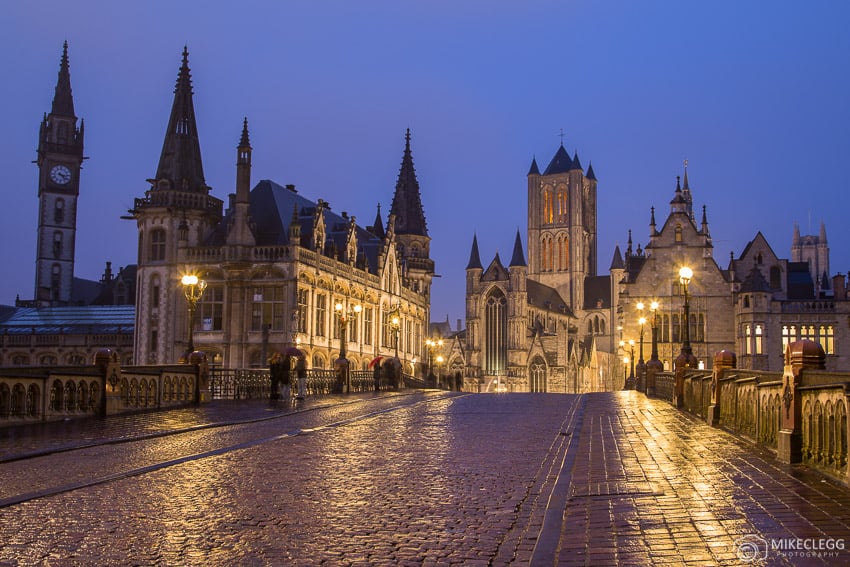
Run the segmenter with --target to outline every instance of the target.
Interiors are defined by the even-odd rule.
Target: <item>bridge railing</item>
[[[850,428],[847,417],[850,404],[850,372],[828,372],[824,370],[825,355],[820,345],[803,339],[789,345],[786,351],[784,373],[735,368],[735,354],[724,350],[715,356],[713,370],[700,372],[683,369],[678,377],[681,387],[680,399],[675,395],[677,375],[670,373],[659,373],[655,378],[655,397],[666,399],[690,413],[705,418],[709,424],[723,427],[776,452],[778,459],[788,463],[802,462],[850,485],[850,466],[848,462],[848,443]]]

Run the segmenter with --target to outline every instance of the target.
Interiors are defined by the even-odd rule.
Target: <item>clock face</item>
[[[53,167],[50,171],[50,179],[55,183],[59,185],[64,185],[70,182],[71,178],[71,172],[69,168],[63,165],[58,165]]]

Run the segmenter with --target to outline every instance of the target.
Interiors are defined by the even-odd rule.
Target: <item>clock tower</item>
[[[74,266],[77,200],[79,193],[79,181],[83,155],[83,121],[77,126],[70,81],[68,47],[65,41],[51,111],[43,119],[40,128],[36,163],[39,169],[38,195],[39,199],[38,238],[36,256],[35,301],[37,306],[54,306],[71,302]]]

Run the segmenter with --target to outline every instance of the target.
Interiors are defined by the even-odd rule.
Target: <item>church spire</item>
[[[184,47],[181,64],[174,92],[174,99],[155,180],[158,184],[153,189],[159,189],[163,180],[168,182],[167,189],[208,193],[210,189],[205,182],[201,157],[200,147],[193,102],[193,95],[190,72],[188,64],[188,48]]]
[[[519,230],[517,230],[512,256],[510,262],[509,267],[522,266],[524,267],[527,266],[524,257],[523,249]]]
[[[63,50],[54,97],[52,104],[51,114],[69,117],[75,117],[74,105],[73,100],[70,79],[68,51],[68,44],[66,40],[63,46]]]
[[[477,234],[474,234],[469,261],[466,270],[475,269],[483,269],[483,267],[480,258],[478,245],[477,240]]]
[[[420,190],[414,167],[410,145],[410,131],[408,127],[405,137],[405,149],[396,187],[391,206],[390,214],[395,216],[395,233],[401,235],[407,234],[422,236],[428,236],[427,228],[422,204]]]

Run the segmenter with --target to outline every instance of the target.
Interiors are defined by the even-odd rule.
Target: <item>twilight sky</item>
[[[235,188],[235,151],[244,115],[249,119],[253,156],[252,179],[295,184],[302,195],[356,215],[361,225],[372,224],[378,202],[388,212],[408,126],[438,275],[432,291],[433,320],[464,318],[464,271],[475,232],[485,268],[497,251],[508,262],[517,228],[526,244],[526,175],[533,155],[543,170],[558,148],[562,129],[565,148],[593,166],[599,182],[599,267],[606,273],[616,245],[624,246],[630,228],[636,244],[647,242],[650,205],[661,225],[686,158],[696,211],[706,205],[717,261],[723,268],[761,230],[779,256],[788,259],[794,223],[806,234],[816,234],[822,220],[829,236],[832,274],[850,270],[850,245],[843,233],[850,205],[846,174],[850,144],[850,8],[848,1],[776,2],[571,1],[432,0],[427,2],[371,1],[122,2],[91,0],[77,3],[44,1],[6,3],[0,23],[0,99],[5,109],[0,146],[5,205],[0,210],[1,304],[33,297],[37,210],[36,146],[40,119],[50,108],[64,40],[68,40],[75,110],[85,121],[85,161],[79,202],[75,276],[98,280],[108,260],[117,268],[136,262],[136,223],[118,219],[149,186],[144,180],[155,174],[183,46],[188,44],[206,181],[224,201]]]

